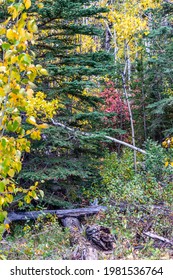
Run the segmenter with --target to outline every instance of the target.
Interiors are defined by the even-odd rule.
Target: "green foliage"
[[[165,259],[172,259],[172,249],[157,240],[153,240],[144,236],[142,231],[146,231],[149,229],[157,234],[166,238],[171,239],[172,233],[173,235],[172,226],[171,216],[167,212],[157,213],[158,209],[154,209],[153,206],[145,205],[136,205],[134,201],[132,206],[126,203],[122,204],[115,203],[110,206],[110,202],[107,204],[108,210],[106,213],[101,213],[96,216],[92,217],[87,220],[87,223],[92,224],[98,224],[107,227],[111,229],[111,233],[115,235],[116,239],[116,243],[113,251],[110,255],[102,256],[101,255],[100,259],[112,259],[117,260],[121,259],[126,260],[140,260],[148,259],[152,260]]]
[[[142,67],[141,71],[143,72],[143,91],[145,100],[147,129],[148,136],[157,141],[161,141],[163,137],[167,136],[172,129],[172,89],[172,74],[173,70],[172,63],[173,52],[172,29],[172,24],[171,24],[173,12],[172,11],[172,4],[167,3],[163,3],[159,9],[153,10],[151,15],[152,19],[149,34],[143,38],[143,59]],[[146,49],[146,45],[148,46]]]
[[[156,181],[159,181],[163,183],[169,183],[169,174],[170,176],[172,172],[172,168],[170,165],[169,167],[165,166],[165,163],[169,156],[170,158],[172,153],[171,149],[169,149],[169,151],[162,147],[161,146],[161,145],[151,140],[148,140],[145,145],[146,147],[146,153],[147,151],[145,158],[145,171],[148,176],[151,176],[156,178]]]
[[[69,232],[67,229],[63,230],[54,216],[48,215],[46,219],[40,216],[37,220],[34,225],[30,223],[25,224],[24,226],[18,225],[14,226],[13,231],[14,235],[7,237],[7,243],[0,245],[0,251],[6,259],[11,260],[55,260],[59,260],[66,259],[70,257],[70,253],[69,248],[70,250]]]
[[[36,81],[37,87],[46,93],[49,100],[56,97],[59,101],[60,107],[56,113],[55,119],[62,123],[80,130],[103,130],[100,125],[103,115],[97,109],[100,99],[94,91],[98,84],[98,79],[110,71],[111,61],[111,55],[98,48],[98,51],[91,48],[84,52],[81,45],[82,36],[87,36],[88,40],[98,40],[103,35],[103,31],[92,23],[101,13],[107,10],[104,8],[100,8],[95,5],[95,1],[73,1],[69,0],[65,1],[60,0],[52,1],[44,0],[44,8],[38,9],[36,4],[31,10],[37,14],[39,31],[38,36],[38,40],[33,48],[36,54],[36,60],[44,65],[50,74],[42,79],[40,76]],[[45,194],[45,199],[49,200],[50,196],[49,185],[57,185],[57,190],[53,193],[56,197],[60,194],[60,200],[68,200],[72,201],[81,200],[81,194],[79,190],[84,185],[88,187],[95,180],[99,177],[98,164],[98,159],[103,153],[103,149],[100,149],[98,138],[90,140],[84,137],[79,137],[77,133],[73,134],[63,128],[54,126],[50,122],[49,127],[41,136],[41,140],[32,144],[30,156],[27,152],[24,156],[24,165],[22,171],[18,177],[18,182],[26,185],[36,180],[43,183],[39,184],[44,188]],[[85,23],[85,19],[91,21],[90,25]],[[58,191],[60,186],[62,191]]]
[[[105,190],[110,194],[106,197],[108,201],[126,201],[129,203],[145,203],[149,204],[160,203],[166,203],[171,204],[173,200],[172,196],[173,192],[173,186],[171,174],[172,172],[172,166],[165,167],[165,161],[167,156],[167,152],[161,147],[157,144],[149,140],[146,145],[146,149],[147,153],[145,158],[138,158],[138,171],[136,174],[133,167],[133,153],[129,150],[124,149],[121,156],[119,158],[116,153],[108,154],[105,159],[103,165],[101,172],[103,179],[103,183],[105,186]]]
[[[36,76],[48,75],[47,71],[40,64],[39,66],[34,64],[35,53],[31,50],[31,45],[34,44],[35,34],[37,28],[34,17],[31,19],[27,12],[31,5],[31,0],[15,1],[6,1],[1,1],[2,9],[9,16],[6,18],[2,17],[0,24],[0,112],[0,197],[0,240],[1,234],[5,228],[3,221],[7,215],[6,208],[13,202],[14,196],[18,193],[23,193],[25,202],[30,203],[32,199],[38,199],[37,192],[37,183],[26,190],[21,186],[20,188],[16,183],[14,177],[19,173],[22,168],[22,157],[23,153],[30,152],[30,139],[40,139],[41,130],[48,126],[41,122],[49,118],[53,117],[53,112],[57,107],[53,101],[49,103],[45,100],[45,96],[43,92],[34,92],[33,87]],[[30,123],[30,130],[25,129],[24,123]],[[39,121],[37,120],[41,117]]]

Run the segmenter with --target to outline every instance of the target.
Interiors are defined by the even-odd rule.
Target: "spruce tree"
[[[145,70],[144,77],[145,75],[145,90],[147,94],[147,98],[150,104],[147,109],[148,123],[148,132],[149,136],[158,141],[162,141],[164,136],[168,136],[169,134],[173,133],[172,126],[172,119],[173,113],[172,106],[173,100],[172,96],[173,92],[172,76],[173,70],[173,44],[172,35],[173,29],[171,21],[173,13],[173,5],[170,3],[164,2],[161,7],[161,8],[152,12],[152,24],[150,32],[147,39],[149,43],[148,51],[146,54],[146,60],[144,64]]]
[[[150,19],[149,24],[149,30],[145,31],[140,41],[141,48],[135,61],[133,64],[133,79],[132,88],[135,95],[134,104],[134,114],[136,133],[139,145],[149,138],[157,141],[162,142],[163,138],[167,136],[173,132],[172,127],[172,104],[173,100],[172,93],[173,92],[172,81],[173,64],[172,60],[173,54],[172,27],[171,20],[173,12],[173,5],[170,3],[162,3],[161,7],[157,9],[148,9],[145,14]],[[139,119],[139,111],[141,116]]]
[[[43,1],[44,7],[40,9],[35,8],[29,12],[38,14],[38,38],[34,49],[37,53],[36,58],[37,64],[42,63],[49,73],[49,76],[43,79],[39,78],[36,82],[38,89],[43,90],[47,95],[49,99],[58,98],[60,106],[55,119],[59,122],[71,127],[87,131],[100,131],[99,123],[104,113],[99,113],[97,109],[100,99],[96,94],[92,94],[96,86],[97,78],[103,76],[110,71],[111,59],[110,55],[100,50],[93,52],[92,49],[85,52],[80,51],[81,46],[79,40],[80,36],[85,35],[96,40],[103,35],[103,31],[91,24],[90,18],[97,20],[97,18],[102,16],[106,9],[97,7],[97,1],[90,1],[78,0],[74,1],[66,0],[58,0],[54,1],[48,0]],[[42,182],[42,186],[45,192],[45,201],[60,207],[68,205],[62,201],[66,200],[77,201],[80,196],[82,187],[89,188],[99,178],[98,171],[99,157],[103,154],[103,150],[98,143],[98,139],[89,139],[70,132],[61,127],[55,126],[50,121],[49,128],[44,131],[41,141],[33,142],[31,155],[25,153],[24,162],[24,167],[18,179],[22,182],[27,184],[36,181]]]

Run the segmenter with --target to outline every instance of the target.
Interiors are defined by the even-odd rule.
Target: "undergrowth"
[[[5,240],[0,243],[0,253],[4,259],[13,260],[48,260],[54,259],[58,260],[63,259],[70,259],[70,249],[69,232],[67,228],[63,229],[59,223],[56,217],[47,215],[46,219],[40,216],[34,224],[30,222],[26,223],[23,225],[14,225],[11,230],[12,232],[7,236]]]
[[[102,180],[99,184],[93,184],[89,190],[83,189],[83,198],[91,201],[97,198],[100,204],[104,204],[108,207],[108,211],[83,220],[84,226],[95,224],[103,225],[110,228],[112,233],[116,236],[116,242],[113,251],[108,254],[101,252],[98,254],[100,259],[173,259],[173,246],[158,239],[152,239],[143,233],[150,232],[167,239],[172,240],[173,236],[173,174],[173,166],[165,164],[171,156],[172,151],[167,151],[149,140],[146,144],[147,155],[137,155],[137,164],[138,168],[137,172],[134,171],[133,162],[133,152],[126,149],[123,150],[120,157],[115,153],[107,154],[105,158],[102,162],[101,170]],[[0,253],[4,258],[9,259],[43,260],[46,259],[71,259],[73,249],[70,244],[70,235],[68,229],[63,229],[57,220],[53,215],[45,220],[41,216],[34,224],[29,222],[24,225],[17,225],[11,229],[11,233],[0,244]]]

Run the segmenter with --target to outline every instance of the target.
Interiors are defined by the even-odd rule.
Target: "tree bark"
[[[131,106],[129,99],[129,96],[126,85],[126,73],[127,69],[129,72],[131,70],[128,70],[129,67],[128,62],[129,58],[128,57],[127,62],[125,62],[124,72],[122,74],[122,79],[124,95],[125,96],[128,108],[130,120],[131,130],[132,140],[132,144],[135,148],[135,133],[133,121],[133,116]],[[137,164],[136,161],[137,163],[136,154],[136,149],[134,149],[134,167],[136,172],[137,168]]]

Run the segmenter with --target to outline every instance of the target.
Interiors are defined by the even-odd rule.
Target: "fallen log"
[[[69,217],[79,217],[97,214],[101,211],[106,211],[109,209],[105,206],[89,206],[91,207],[81,208],[72,209],[54,210],[43,210],[39,211],[19,212],[9,212],[7,217],[4,222],[4,224],[9,224],[14,221],[18,221],[35,220],[37,219],[39,215],[45,215],[49,214],[56,215],[60,218]],[[116,209],[117,212],[124,212],[124,214],[127,210],[132,212],[135,211],[139,211],[144,210],[142,211],[150,213],[154,211],[158,214],[167,215],[173,214],[173,209],[164,206],[150,205],[141,205],[136,203],[132,204],[125,202],[116,203],[116,201],[110,201],[110,206],[115,209]]]
[[[65,227],[69,228],[70,232],[70,241],[71,245],[75,247],[74,251],[72,253],[72,259],[75,260],[98,260],[98,253],[97,251],[85,237],[84,231],[83,230],[78,219],[73,217],[67,217],[62,219],[61,218],[62,225]]]
[[[112,235],[110,229],[106,227],[97,225],[87,226],[86,231],[82,228],[78,219],[73,217],[67,217],[62,219],[61,218],[62,225],[65,227],[69,228],[70,232],[70,241],[72,246],[77,245],[72,254],[72,259],[79,260],[97,260],[99,255],[99,251],[102,252],[108,252],[110,253],[113,249],[114,248],[113,244],[114,244],[116,240],[115,236]]]
[[[10,212],[4,222],[4,224],[9,224],[14,221],[20,221],[35,220],[37,219],[39,215],[44,215],[46,216],[48,214],[57,215],[58,218],[73,217],[79,217],[83,216],[92,215],[99,213],[101,211],[106,211],[107,209],[107,207],[103,206],[90,206],[92,207],[82,208],[73,209],[55,210],[45,210],[39,211],[21,212]]]
[[[112,250],[113,246],[112,243],[116,240],[110,238],[111,234],[109,229],[99,226],[87,227],[87,233],[85,231],[84,227],[81,227],[80,222],[78,218],[85,216],[97,214],[101,211],[106,211],[108,207],[100,206],[92,206],[85,208],[70,209],[62,210],[48,210],[25,212],[13,212],[9,213],[3,224],[8,224],[14,221],[20,221],[35,220],[41,215],[46,217],[47,214],[51,214],[56,215],[61,222],[63,226],[69,228],[70,232],[70,239],[71,245],[75,248],[72,253],[72,259],[77,260],[98,260],[98,250],[105,251]],[[97,234],[93,236],[93,227],[95,231],[97,227]],[[92,242],[96,240],[98,242]],[[89,227],[90,231],[88,231]],[[92,228],[92,235],[91,233]]]

